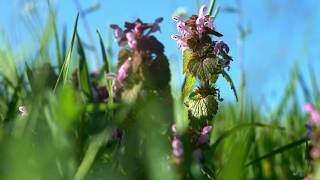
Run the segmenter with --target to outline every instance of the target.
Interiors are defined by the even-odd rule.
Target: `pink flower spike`
[[[127,41],[128,39],[128,44],[131,49],[136,49],[137,45],[137,41],[136,41],[134,33],[130,32],[127,32],[126,35]]]
[[[309,113],[313,112],[314,110],[315,112],[315,109],[313,105],[314,104],[308,103],[307,102],[304,106],[304,110]]]
[[[317,111],[313,111],[311,114],[311,122],[315,124],[320,125],[320,113]]]

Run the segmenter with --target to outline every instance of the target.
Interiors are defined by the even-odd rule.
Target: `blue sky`
[[[289,80],[290,72],[295,62],[299,62],[303,73],[308,77],[307,66],[310,65],[316,70],[320,68],[320,23],[320,1],[316,0],[242,0],[243,25],[251,28],[251,34],[245,39],[244,54],[244,63],[247,81],[247,92],[254,101],[271,107],[275,105],[283,93],[283,89]],[[162,32],[155,35],[166,45],[165,54],[169,57],[173,74],[173,84],[179,84],[183,79],[181,72],[181,54],[174,41],[170,39],[170,35],[176,32],[175,23],[171,20],[171,16],[178,7],[185,7],[190,15],[198,12],[195,0],[103,0],[97,1],[79,0],[84,9],[97,2],[102,6],[99,10],[90,14],[86,17],[91,30],[95,45],[97,45],[96,29],[100,30],[107,41],[108,27],[112,23],[122,25],[124,21],[134,21],[137,17],[149,23],[158,17],[165,17],[161,26]],[[31,0],[0,0],[0,32],[6,36],[14,47],[29,43],[32,39],[32,32],[27,27],[44,25],[47,13],[45,0],[34,0],[38,11],[39,23],[23,13],[24,6]],[[238,15],[221,11],[215,22],[216,29],[224,35],[223,40],[229,44],[234,61],[231,67],[230,73],[237,86],[239,85],[239,65],[238,40],[239,34],[238,29]],[[73,0],[52,0],[58,14],[58,23],[59,35],[61,35],[63,26],[67,25],[69,37],[70,36],[75,18],[78,11]],[[223,97],[227,100],[234,100],[231,91],[225,82],[219,81],[218,85],[221,89]],[[228,7],[237,7],[236,0],[216,0],[216,4],[220,5],[222,9]],[[81,18],[78,31],[84,42],[90,43]],[[209,0],[199,0],[201,4],[209,4]],[[116,54],[118,49],[113,41],[113,50]],[[96,64],[94,59],[91,63],[91,68],[95,68]],[[320,77],[320,70],[316,75]],[[92,59],[96,58],[91,54]]]

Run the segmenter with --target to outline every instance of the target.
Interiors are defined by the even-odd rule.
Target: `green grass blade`
[[[48,5],[50,13],[50,14],[52,17],[52,21],[53,31],[55,46],[55,50],[57,58],[57,63],[59,68],[63,67],[62,66],[62,58],[60,50],[59,40],[57,31],[56,18],[56,12],[55,14],[54,10],[50,4],[49,0],[48,2]]]
[[[224,78],[228,83],[230,86],[230,87],[232,90],[236,99],[236,101],[238,101],[238,97],[236,89],[232,80],[228,73],[225,71],[223,71],[222,74]]]
[[[97,29],[98,38],[99,36],[99,41],[101,49],[102,57],[104,63],[103,67],[106,73],[109,73],[110,71],[110,66],[108,60],[107,55],[104,44],[101,34]]]
[[[79,14],[78,14],[76,19],[74,27],[73,32],[71,43],[67,54],[64,61],[63,65],[60,72],[59,76],[57,80],[54,89],[54,93],[59,84],[65,85],[66,81],[67,83],[68,76],[68,72],[70,67],[72,56],[73,49],[75,37],[76,37],[77,27],[78,22]]]
[[[278,154],[286,151],[302,144],[306,142],[307,141],[309,140],[305,138],[301,138],[303,139],[300,139],[291,143],[281,147],[263,156],[259,157],[259,158],[252,161],[246,164],[246,166],[249,166],[259,162],[264,159],[265,159],[269,158]]]
[[[79,82],[81,89],[88,97],[92,97],[91,85],[90,82],[89,71],[87,62],[86,57],[81,40],[77,32],[77,48],[79,59],[79,69],[78,67],[79,72],[78,74],[79,78]]]
[[[182,100],[189,95],[189,94],[193,87],[196,82],[196,78],[190,74],[187,74],[183,84],[182,91]]]
[[[208,13],[211,17],[213,10],[213,9],[215,5],[215,0],[211,0],[209,7]]]

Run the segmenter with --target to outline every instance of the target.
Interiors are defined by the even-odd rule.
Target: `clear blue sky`
[[[249,26],[252,32],[245,41],[244,58],[248,92],[255,101],[272,107],[282,95],[284,86],[288,83],[289,73],[296,61],[300,62],[303,73],[307,75],[307,65],[310,64],[317,71],[317,76],[320,77],[320,33],[320,0],[242,0],[242,6],[244,26]],[[173,72],[173,83],[178,84],[182,82],[181,67],[181,55],[174,41],[170,39],[170,35],[176,32],[175,26],[170,17],[178,7],[186,7],[189,14],[197,14],[197,8],[195,0],[103,0],[97,1],[79,0],[84,10],[95,2],[100,2],[101,8],[86,17],[96,44],[97,44],[97,37],[94,30],[100,29],[106,41],[108,33],[108,26],[112,23],[123,25],[123,21],[132,21],[139,17],[146,22],[152,21],[159,16],[164,17],[164,21],[161,26],[163,32],[155,34],[166,46],[165,52],[169,58]],[[14,47],[27,46],[32,39],[32,32],[26,27],[38,26],[45,23],[47,13],[45,0],[34,0],[39,16],[40,22],[28,19],[24,12],[25,5],[31,0],[0,0],[0,32],[7,37]],[[232,14],[221,11],[215,22],[216,29],[224,35],[223,40],[228,43],[231,49],[230,53],[235,60],[231,67],[230,73],[237,86],[239,85],[239,57],[237,44],[239,33],[237,28],[238,18],[237,14]],[[67,25],[69,37],[72,30],[72,26],[78,11],[73,0],[52,0],[58,14],[59,36],[64,25]],[[232,93],[225,82],[219,82],[223,97],[227,100],[234,100]],[[216,4],[222,7],[236,7],[236,0],[216,0]],[[83,22],[81,19],[78,31],[84,42],[91,43],[84,29]],[[209,4],[209,0],[200,0],[200,4]],[[113,51],[117,53],[116,43],[113,42]],[[93,60],[91,68],[96,66]]]

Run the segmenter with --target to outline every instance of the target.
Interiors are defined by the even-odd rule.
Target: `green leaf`
[[[79,14],[78,14],[76,19],[74,27],[73,32],[71,43],[67,54],[63,65],[60,72],[59,76],[57,80],[53,91],[55,92],[57,87],[62,83],[64,86],[67,81],[68,77],[68,73],[71,62],[73,49],[75,37],[76,36],[78,20],[79,16]]]
[[[163,89],[169,86],[170,79],[171,77],[168,60],[166,56],[162,55],[158,55],[152,62],[151,66],[149,68],[149,73],[151,73],[149,77],[146,78],[151,80],[148,81],[152,81],[149,83],[155,86],[150,88]]]
[[[105,72],[108,73],[110,72],[110,68],[108,60],[107,55],[104,44],[102,37],[99,31],[97,29],[98,38],[99,36],[99,41],[101,49],[102,57],[104,64],[103,69],[104,67]]]
[[[121,93],[121,98],[122,102],[129,104],[134,103],[136,100],[137,99],[142,87],[142,82],[139,83],[134,85],[129,89],[130,88],[125,88]]]
[[[56,14],[53,9],[52,6],[51,6],[49,1],[48,0],[48,5],[50,13],[50,14],[52,17],[52,22],[54,38],[55,46],[56,55],[57,57],[58,67],[61,68],[63,61],[62,63],[62,58],[59,45],[59,40],[57,31],[56,18]]]
[[[187,73],[188,69],[188,64],[193,57],[192,51],[188,50],[185,50],[183,53],[183,72],[184,74]]]
[[[214,58],[207,58],[202,61],[194,59],[191,59],[188,64],[188,69],[191,74],[196,77],[202,80],[210,80],[213,74],[214,74],[218,71],[217,68],[218,67],[217,62]]]
[[[193,88],[193,87],[196,82],[196,78],[190,74],[187,74],[184,81],[182,89],[182,99],[183,99],[188,96],[190,92]]]
[[[228,73],[226,71],[222,71],[222,74],[224,78],[228,83],[230,86],[230,87],[232,90],[236,99],[236,101],[238,101],[238,97],[236,89],[232,80]]]
[[[298,146],[308,141],[309,140],[305,138],[301,138],[303,139],[300,139],[291,143],[281,147],[269,153],[254,160],[246,164],[246,166],[249,166],[259,162],[264,159],[270,158],[271,157],[288,150],[296,147],[297,146]]]
[[[212,119],[212,117],[216,114],[218,107],[218,103],[216,99],[213,95],[209,95],[204,98],[200,96],[202,95],[197,94],[195,97],[190,98],[189,107],[189,112],[191,116],[197,119],[202,119],[207,118]]]
[[[88,67],[84,50],[82,45],[81,40],[77,32],[77,44],[79,59],[79,70],[78,68],[79,74],[78,72],[79,83],[82,90],[88,97],[92,97],[92,94],[89,73]]]

